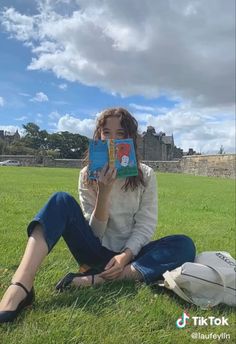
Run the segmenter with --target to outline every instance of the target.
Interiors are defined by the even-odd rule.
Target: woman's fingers
[[[101,174],[104,175],[105,175],[108,169],[108,163],[106,163],[103,167],[101,171]]]
[[[100,272],[100,276],[105,278],[105,277],[110,275],[111,274],[115,271],[117,270],[115,269],[114,271],[114,268],[111,268],[111,269],[104,271],[101,273]]]
[[[114,271],[114,268],[111,268],[111,269],[104,271],[101,273],[100,272],[100,276],[105,278],[115,271],[117,270],[115,269]]]
[[[100,276],[104,278],[108,278],[109,276],[109,278],[115,276],[117,274],[121,273],[123,269],[119,266],[113,266],[113,267],[107,270],[102,272],[101,274],[100,272]]]
[[[104,177],[107,171],[108,167],[108,163],[106,163],[103,167],[98,173],[99,179]]]
[[[105,184],[109,183],[115,179],[116,177],[116,168],[112,167],[107,169],[106,167],[105,169],[106,164],[103,169],[102,169],[100,174],[99,177],[99,181]]]
[[[112,176],[112,179],[115,179],[116,178],[117,170],[115,167],[113,171],[111,178]]]
[[[115,171],[115,167],[111,167],[109,168],[108,168],[105,174],[105,178],[106,177],[110,178],[114,172]]]
[[[112,258],[105,267],[105,271],[106,270],[112,267],[115,263],[115,262],[114,258]]]

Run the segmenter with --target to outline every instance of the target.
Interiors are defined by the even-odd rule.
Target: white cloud
[[[67,101],[59,100],[53,100],[52,103],[58,105],[66,105],[69,103]]]
[[[233,109],[231,111],[231,115],[224,116],[224,115],[217,112],[217,109],[207,108],[194,108],[188,104],[181,104],[170,110],[166,110],[165,114],[155,115],[151,114],[146,114],[145,120],[140,127],[140,131],[146,131],[146,127],[150,125],[156,128],[156,132],[164,132],[168,135],[174,135],[175,144],[187,151],[190,147],[199,152],[209,153],[210,152],[218,152],[221,145],[223,145],[226,152],[231,153],[235,152],[235,121]]]
[[[60,85],[59,83],[58,88],[62,90],[66,90],[68,86],[67,84],[63,83],[61,84]]]
[[[60,131],[68,131],[74,133],[78,133],[82,135],[92,138],[95,127],[95,121],[96,120],[87,118],[82,120],[78,118],[72,116],[68,114],[66,114],[59,119],[57,126],[57,130]]]
[[[190,148],[202,153],[217,153],[222,144],[227,153],[233,153],[235,149],[234,113],[231,108],[231,115],[219,115],[216,110],[209,108],[193,108],[188,104],[181,104],[172,109],[166,109],[165,113],[158,114],[138,112],[133,114],[139,123],[139,133],[146,131],[148,125],[154,126],[157,133],[161,131],[166,133],[166,135],[173,135],[176,146],[180,147],[186,151]],[[57,112],[52,112],[49,117],[57,122],[51,122],[52,131],[67,131],[80,134],[92,138],[94,132],[96,120],[99,115],[97,112],[93,119],[89,118],[80,119],[70,114],[61,115]]]
[[[49,127],[49,132],[52,133],[56,131],[57,131],[57,123],[55,122],[50,122],[48,123]]]
[[[0,96],[0,106],[4,106],[5,100],[4,102],[4,98]]]
[[[97,86],[112,93],[118,93],[124,96],[137,94],[152,97],[165,94],[192,100],[196,104],[219,106],[232,103],[234,99],[234,63],[235,59],[234,46],[235,33],[234,0],[229,0],[225,3],[221,0],[208,0],[207,7],[204,1],[184,0],[177,2],[170,0],[163,1],[149,0],[143,0],[141,5],[135,0],[106,0],[100,1],[96,0],[58,1],[40,0],[38,4],[39,13],[34,15],[21,14],[12,8],[3,10],[1,19],[3,26],[11,35],[32,47],[33,59],[28,69],[52,70],[57,77],[72,81],[78,81],[84,84]],[[61,6],[66,3],[68,10]]]
[[[8,32],[12,33],[12,36],[17,38],[19,40],[23,41],[27,41],[37,36],[34,29],[35,19],[36,18],[25,15],[21,14],[11,7],[2,12],[2,16],[1,20],[3,25]],[[10,20],[8,19],[11,18]]]
[[[8,133],[14,134],[18,129],[19,134],[22,136],[24,132],[25,131],[21,128],[13,125],[0,125],[0,130],[3,130],[7,132]]]
[[[19,95],[25,97],[30,97],[30,94],[24,92],[20,92]]]
[[[34,97],[30,99],[30,101],[39,102],[47,102],[49,100],[47,95],[45,93],[41,92],[37,92]]]
[[[27,116],[22,116],[14,119],[18,121],[23,121],[27,119]]]
[[[134,109],[137,110],[153,112],[155,111],[155,107],[141,105],[133,103],[130,103],[129,106]]]
[[[56,111],[52,111],[54,112],[52,112],[47,116],[52,120],[58,119],[62,116]]]
[[[145,123],[143,124],[147,123],[149,116],[153,113],[149,112],[150,113],[146,112],[133,112],[133,115],[139,123]]]
[[[148,125],[153,125],[159,130],[174,134],[176,144],[186,150],[190,146],[199,151],[217,150],[220,145],[224,145],[226,151],[234,151],[234,131],[235,123],[233,106],[235,98],[235,83],[234,79],[235,69],[235,0],[208,0],[207,7],[204,1],[192,0],[172,1],[143,0],[141,4],[136,0],[56,0],[38,0],[38,13],[34,15],[21,14],[12,8],[3,10],[1,20],[4,28],[12,36],[28,45],[33,55],[28,70],[51,70],[60,80],[75,81],[87,85],[96,86],[114,95],[119,94],[123,97],[137,95],[152,98],[165,95],[180,104],[173,109],[161,108],[133,103],[129,104],[143,129]],[[80,120],[71,115],[50,115],[54,128],[57,120],[57,130],[82,130],[84,135],[91,136],[93,123],[91,119]],[[39,96],[35,96],[33,101],[48,101],[47,95]],[[67,84],[63,82],[57,86],[63,90]]]

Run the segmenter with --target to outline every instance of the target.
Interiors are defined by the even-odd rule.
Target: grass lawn
[[[231,340],[206,340],[207,343],[234,343],[236,338],[234,329],[235,321],[234,309],[223,305],[204,311],[185,302],[170,291],[131,282],[111,282],[103,285],[57,294],[54,290],[54,285],[67,271],[77,271],[77,265],[63,241],[61,240],[44,262],[35,280],[36,300],[33,308],[22,313],[15,323],[0,325],[0,344],[66,343],[87,344],[152,344],[199,343],[204,341],[191,339],[191,334],[195,332],[220,334],[225,332],[231,336]],[[159,224],[154,239],[171,234],[181,233],[191,236],[199,252],[210,250],[225,250],[235,257],[235,242],[234,238],[235,216],[235,184],[233,180],[176,174],[160,174],[158,175],[159,213]],[[52,193],[56,191],[66,191],[77,197],[77,182],[79,171],[75,169],[33,168],[1,167],[0,172],[0,298],[9,284],[12,276],[21,258],[27,238],[26,233],[27,224]],[[229,326],[221,326],[195,327],[190,325],[184,329],[177,329],[175,323],[185,308],[191,316],[211,316],[228,318]]]

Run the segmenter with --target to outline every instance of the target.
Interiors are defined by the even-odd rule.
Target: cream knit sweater
[[[79,184],[79,194],[80,202],[85,218],[89,223],[94,233],[100,240],[103,246],[115,252],[120,252],[127,248],[131,250],[134,256],[138,254],[141,248],[149,242],[157,226],[157,191],[156,176],[152,168],[142,163],[141,168],[143,172],[146,187],[140,186],[133,191],[129,190],[126,192],[120,189],[124,183],[124,179],[116,179],[111,192],[110,198],[109,217],[106,222],[98,221],[93,214],[96,201],[97,189],[96,185],[86,186],[86,173],[87,167],[83,168],[80,173]]]

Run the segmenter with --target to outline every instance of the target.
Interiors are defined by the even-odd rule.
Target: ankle
[[[3,310],[10,310],[16,308],[16,307],[19,303],[21,301],[26,297],[26,294],[24,290],[18,286],[10,285],[5,292],[2,299],[0,301],[0,309]]]
[[[97,275],[94,275],[94,284],[101,284],[105,282],[104,278],[100,277],[98,273]]]
[[[132,273],[134,279],[138,281],[142,281],[143,279],[143,278],[142,274],[131,265],[130,266]]]
[[[124,271],[123,269],[122,273],[118,279],[131,279],[137,281],[142,281],[143,279],[143,278],[140,272],[135,269],[130,263],[129,265],[125,266]]]
[[[13,284],[17,282],[23,284],[28,291],[30,291],[32,288],[34,280],[33,276],[31,276],[28,274],[25,273],[18,275],[16,272],[11,281],[12,285]]]
[[[105,282],[105,280],[97,274],[98,275],[94,275],[94,278],[92,275],[76,277],[73,280],[73,285],[78,286],[76,287],[83,286],[92,286],[94,284],[100,284]]]

